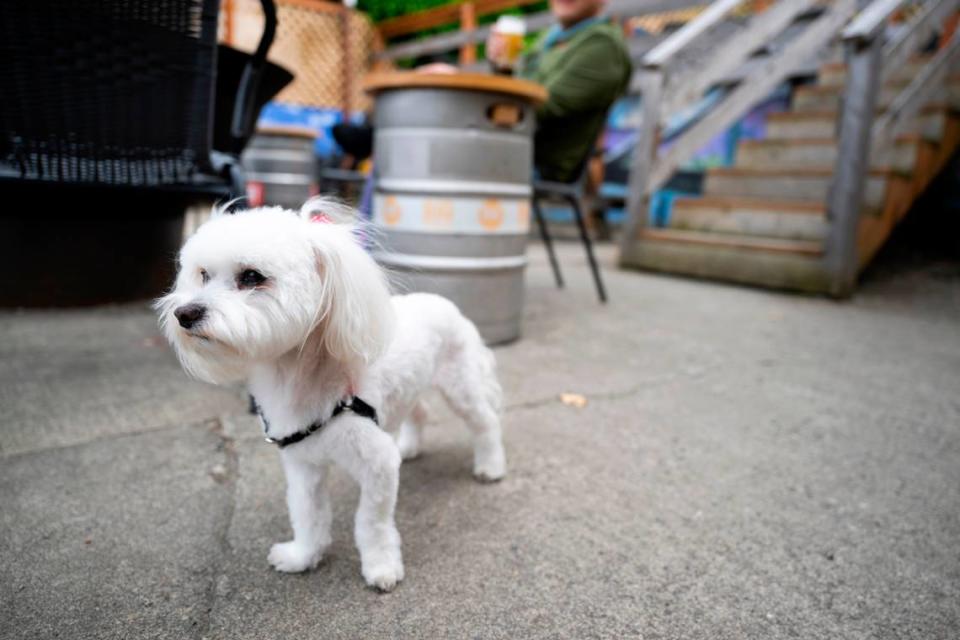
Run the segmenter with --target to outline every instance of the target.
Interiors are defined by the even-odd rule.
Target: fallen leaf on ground
[[[584,395],[573,393],[560,393],[560,399],[563,404],[577,408],[584,408],[587,404],[587,399]]]

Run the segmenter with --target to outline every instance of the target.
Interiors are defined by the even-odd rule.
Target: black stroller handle
[[[261,5],[264,15],[264,29],[258,46],[254,54],[244,69],[238,89],[237,98],[231,120],[231,135],[233,139],[235,152],[239,154],[244,143],[249,137],[255,124],[255,116],[254,112],[257,92],[266,63],[266,58],[275,36],[277,24],[277,17],[275,4],[273,0],[261,0]]]

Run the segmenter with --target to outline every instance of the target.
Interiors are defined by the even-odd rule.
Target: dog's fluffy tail
[[[454,340],[456,347],[463,356],[458,364],[462,369],[456,376],[468,381],[479,391],[487,406],[499,415],[502,413],[502,389],[499,383],[496,371],[497,366],[495,357],[491,349],[486,346],[474,323],[463,315],[455,306],[451,304],[459,320],[456,324],[456,333]]]

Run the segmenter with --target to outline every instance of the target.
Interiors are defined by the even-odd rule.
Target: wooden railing
[[[824,264],[830,276],[831,294],[842,297],[851,294],[863,256],[858,255],[864,188],[872,151],[877,153],[890,144],[945,85],[945,77],[960,62],[960,33],[954,33],[883,112],[878,115],[878,93],[883,79],[913,56],[942,27],[946,18],[960,9],[960,0],[930,0],[920,7],[895,38],[887,41],[885,26],[909,0],[781,0],[753,18],[747,28],[711,50],[710,58],[690,71],[678,72],[674,63],[680,54],[720,22],[739,4],[736,0],[716,0],[709,9],[644,56],[638,83],[642,97],[642,116],[629,179],[628,215],[621,239],[621,255],[629,254],[647,220],[650,197],[709,140],[726,129],[835,38],[842,40],[847,64],[847,78],[837,125],[839,135],[837,160],[826,205],[830,229],[824,245]],[[710,112],[676,139],[668,151],[657,153],[664,118],[700,98],[707,88],[722,81],[730,72],[804,14],[816,8],[823,12],[751,73]]]
[[[378,33],[363,15],[340,4],[321,0],[275,0],[279,23],[279,29],[269,56],[271,60],[294,71],[296,78],[276,98],[281,102],[326,108],[337,108],[349,113],[367,108],[370,100],[360,88],[359,78],[368,71],[369,63],[383,48]],[[263,15],[258,2],[247,0],[222,0],[220,17],[222,42],[244,51],[253,51],[262,30]]]
[[[448,52],[460,48],[469,47],[485,40],[490,30],[489,25],[472,29],[442,34],[413,42],[390,46],[380,55],[384,59],[393,60]],[[629,17],[708,4],[708,0],[609,0],[606,11],[613,18]],[[460,3],[432,10],[439,17],[420,23],[429,25],[413,29],[417,23],[412,19],[415,14],[394,19],[407,21],[399,24],[409,32],[457,22]],[[528,33],[536,32],[551,24],[554,20],[548,11],[524,16]],[[488,9],[501,4],[507,4],[506,0],[475,0],[477,17],[503,10],[507,7]],[[394,20],[378,23],[381,33],[393,37],[406,31],[396,31],[396,27],[387,24]],[[533,2],[521,0],[515,6],[530,4]],[[435,22],[444,16],[444,21]]]
[[[397,37],[451,24],[459,24],[459,34],[469,36],[477,30],[477,20],[483,16],[533,4],[541,0],[462,0],[442,6],[401,16],[383,21],[377,24],[377,28],[384,40],[388,40]],[[476,62],[476,40],[464,38],[463,42],[459,43],[461,65],[468,65]]]
[[[960,10],[960,0],[932,0],[924,5],[894,40],[886,42],[884,31],[890,17],[905,4],[907,0],[875,0],[842,32],[847,63],[847,79],[839,125],[840,139],[833,184],[828,201],[828,214],[831,224],[825,255],[832,278],[834,295],[845,296],[852,292],[861,258],[858,254],[858,240],[865,180],[870,156],[893,143],[904,127],[937,92],[943,90],[947,73],[960,60],[960,34],[955,33],[893,100],[883,114],[877,117],[878,95],[883,79],[917,52],[943,24],[948,15]]]
[[[489,14],[534,4],[541,0],[461,0],[441,6],[385,20],[376,24],[377,28],[386,40],[446,25],[460,21],[465,5],[470,5],[472,10],[476,17],[481,17]]]

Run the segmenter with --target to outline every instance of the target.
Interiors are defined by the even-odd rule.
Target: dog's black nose
[[[174,314],[182,328],[189,329],[202,320],[206,313],[206,309],[202,304],[191,303],[174,309]]]

